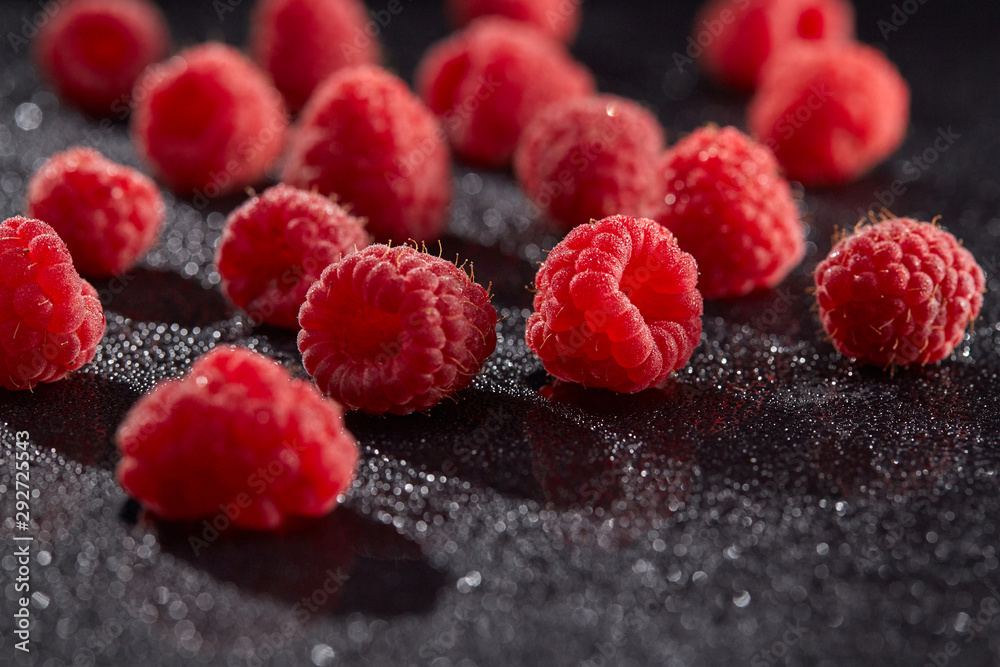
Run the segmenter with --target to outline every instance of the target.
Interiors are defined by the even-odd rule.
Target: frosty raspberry
[[[75,271],[69,250],[53,229],[42,221],[14,216],[0,224],[0,386],[13,390],[30,389],[39,384],[60,380],[92,359],[105,330],[105,320],[96,290]]]
[[[322,397],[309,382],[293,379],[283,367],[263,356],[244,348],[217,348],[198,359],[184,379],[161,382],[131,409],[115,436],[122,455],[115,474],[123,489],[150,511],[168,520],[188,520],[224,514],[232,526],[260,530],[277,528],[295,516],[318,517],[330,512],[351,485],[359,455],[354,438],[345,428],[340,407]]]
[[[92,149],[78,147],[52,156],[32,177],[27,187],[26,215],[43,220],[54,228],[67,245],[77,269],[86,276],[105,277],[126,272],[156,243],[165,215],[165,206],[159,190],[152,181],[136,170],[113,162]]]
[[[672,372],[686,365],[701,335],[702,298],[697,288],[698,270],[694,257],[681,250],[668,230],[651,220],[617,215],[594,223],[577,226],[551,251],[535,277],[534,312],[527,322],[526,341],[551,376],[591,387],[602,387],[625,393],[635,393],[662,383]]]
[[[298,313],[308,290],[328,265],[341,259],[343,255],[368,246],[368,236],[361,222],[327,197],[280,184],[247,201],[229,215],[216,256],[223,291],[234,304],[248,312],[253,320],[290,328],[298,328]]]
[[[571,42],[576,35],[579,27],[581,15],[581,0],[446,0],[446,8],[453,23],[459,27],[463,27],[473,20],[484,16],[495,15],[527,23],[563,42]]]
[[[451,262],[404,246],[374,245],[348,256],[325,270],[319,281],[313,285],[301,310],[298,343],[305,367],[322,391],[349,407],[372,413],[404,414],[430,409],[443,399],[467,387],[496,346],[496,311],[490,303],[488,293]]]
[[[771,151],[734,128],[709,126],[695,131],[667,152],[658,171],[660,203],[654,217],[673,233],[681,247],[696,258],[700,272],[699,289],[706,298],[741,296],[754,290],[776,286],[802,260],[805,251],[804,228],[788,182],[778,172],[778,165]]]
[[[954,236],[933,224],[906,218],[892,218],[858,228],[855,233],[839,240],[829,254],[816,268],[815,277],[820,318],[836,349],[845,355],[878,366],[903,366],[932,363],[947,357],[962,339],[965,331],[982,309],[985,276],[969,251],[962,247]]]

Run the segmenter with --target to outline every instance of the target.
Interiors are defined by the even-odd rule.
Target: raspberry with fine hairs
[[[864,363],[886,367],[933,363],[947,357],[962,340],[965,331],[982,310],[985,276],[969,251],[962,247],[953,235],[932,224],[907,218],[891,218],[869,225],[859,226],[853,234],[839,240],[828,255],[816,268],[815,277],[819,315],[826,332],[839,352]]]
[[[489,301],[489,293],[451,262],[405,246],[372,245],[328,267],[310,290],[300,313],[298,344],[306,368],[322,391],[350,408],[376,414],[403,414],[426,410],[468,386],[496,346],[496,311]]]
[[[700,272],[699,289],[706,298],[741,296],[754,290],[776,286],[802,259],[805,252],[804,229],[789,183],[778,173],[778,164],[770,151],[735,128],[709,126],[697,130],[677,144],[664,155],[659,171],[659,206],[654,217],[673,233],[681,247],[696,258]]]
[[[225,513],[233,526],[259,530],[277,529],[294,516],[319,517],[331,511],[351,485],[360,455],[355,441],[344,425],[341,407],[321,397],[310,382],[293,379],[285,368],[268,358],[242,347],[217,347],[197,360],[185,378],[163,381],[134,405],[117,431],[116,440],[122,455],[115,474],[121,487],[150,511],[168,520],[191,520]]]
[[[484,16],[495,15],[529,24],[562,42],[572,42],[578,31],[581,18],[581,0],[446,0],[446,9],[453,24],[458,27],[463,27],[472,21]]]
[[[229,215],[217,252],[216,260],[224,294],[237,306],[250,314],[252,319],[287,328],[298,328],[298,313],[308,290],[326,267],[348,253],[368,246],[369,239],[361,221],[325,196],[284,185],[278,185],[249,200]]]
[[[52,227],[41,221],[17,216],[0,223],[0,385],[12,390],[31,389],[38,384],[60,380],[92,359],[105,330],[105,320],[95,287],[80,277],[73,265],[69,250]]]
[[[702,296],[696,287],[698,272],[694,257],[680,249],[671,233],[653,220],[616,215],[574,228],[549,254],[535,278],[534,313],[529,317],[525,340],[552,376],[591,387],[603,387],[623,393],[635,393],[658,385],[687,363],[701,335]]]
[[[115,163],[90,148],[77,147],[53,156],[31,178],[27,186],[26,216],[43,220],[51,225],[66,243],[72,255],[75,266],[82,274],[97,277],[113,276],[129,270],[157,241],[166,211],[161,194],[155,183],[135,169]]]

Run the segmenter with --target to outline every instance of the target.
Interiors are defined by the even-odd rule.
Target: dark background
[[[0,392],[4,444],[0,483],[4,498],[0,664],[65,665],[588,665],[1000,665],[1000,580],[998,556],[1000,405],[998,241],[1000,226],[1000,57],[994,36],[1000,13],[992,2],[911,1],[895,5],[908,19],[885,38],[878,21],[892,21],[893,3],[867,2],[857,8],[859,37],[887,51],[913,88],[912,124],[904,147],[877,171],[851,186],[803,193],[810,248],[804,264],[776,290],[706,306],[704,339],[688,367],[663,389],[628,397],[547,385],[546,375],[521,342],[534,264],[557,239],[529,210],[509,174],[456,169],[459,195],[445,249],[474,260],[479,280],[493,282],[503,338],[486,371],[459,400],[407,418],[348,417],[365,453],[357,482],[342,509],[279,535],[214,534],[203,525],[169,525],[149,518],[115,486],[112,434],[131,404],[160,378],[181,374],[198,355],[219,342],[249,345],[302,373],[291,333],[251,326],[220,297],[211,257],[225,217],[239,197],[200,208],[170,196],[168,225],[158,246],[132,274],[99,284],[109,326],[95,361],[66,381],[22,393]],[[822,341],[806,288],[836,226],[851,226],[895,181],[908,178],[904,166],[949,128],[960,137],[889,205],[895,213],[927,219],[936,216],[971,249],[989,275],[983,316],[953,356],[939,365],[891,373],[852,365]],[[672,141],[705,122],[743,124],[746,99],[713,89],[690,66],[677,70],[673,55],[684,51],[697,2],[586,0],[584,25],[573,52],[596,72],[601,89],[638,98],[657,111]],[[34,1],[0,5],[0,216],[19,214],[27,178],[50,154],[77,143],[93,144],[113,159],[138,166],[122,122],[104,126],[60,105],[10,41],[45,3]],[[37,451],[33,464],[32,653],[14,654],[12,451],[15,431],[29,431]],[[180,47],[209,38],[243,44],[251,2],[162,2]],[[422,50],[449,30],[438,2],[403,2],[405,10],[382,31],[389,66],[409,80]]]

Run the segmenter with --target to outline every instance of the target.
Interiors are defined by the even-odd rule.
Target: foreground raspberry
[[[343,255],[368,246],[368,237],[360,221],[327,197],[279,184],[248,201],[229,215],[216,256],[224,293],[234,304],[248,312],[253,320],[290,328],[297,328],[299,311],[308,290],[328,265],[341,259]]]
[[[399,78],[374,65],[344,68],[321,85],[305,109],[291,142],[282,180],[297,187],[335,196],[356,214],[368,218],[368,231],[379,241],[431,240],[440,237],[445,227],[452,194],[451,161],[438,121]]]
[[[674,234],[681,247],[696,258],[700,272],[699,289],[706,298],[740,296],[757,289],[775,287],[802,260],[805,251],[804,230],[789,184],[778,172],[778,165],[771,152],[736,129],[709,126],[695,131],[664,155],[659,175],[661,201],[654,217]]]
[[[656,165],[664,146],[663,131],[656,117],[635,102],[615,96],[603,95],[562,101],[549,106],[526,128],[519,141],[514,160],[514,169],[523,190],[547,215],[568,230],[577,225],[616,214],[647,215],[656,200]]]
[[[137,104],[132,121],[132,136],[140,155],[151,164],[159,178],[177,192],[211,198],[240,189],[261,179],[281,154],[287,123],[287,116],[281,96],[264,73],[233,48],[220,44],[206,44],[187,49],[173,59],[148,69],[137,85]]]
[[[885,366],[933,363],[947,357],[963,338],[965,329],[978,316],[982,306],[985,277],[972,255],[949,233],[932,224],[905,218],[894,218],[861,227],[852,235],[840,240],[816,269],[815,277],[820,318],[837,351],[868,364]]]
[[[291,111],[295,112],[302,108],[315,88],[332,73],[346,66],[377,62],[382,58],[378,40],[367,32],[370,20],[362,0],[263,0],[256,7],[252,22],[250,51],[255,61],[270,74]]]
[[[127,115],[133,86],[146,67],[162,59],[169,49],[169,32],[165,19],[155,4],[146,0],[75,0],[57,8],[39,31],[34,43],[34,57],[41,72],[64,100],[94,114],[115,114],[123,118]]]
[[[527,23],[563,42],[572,42],[579,28],[581,13],[580,0],[446,0],[446,7],[453,24],[459,27],[463,27],[473,20],[484,16],[495,15]]]
[[[404,414],[429,409],[442,400],[467,387],[496,346],[495,324],[498,318],[486,291],[450,262],[410,248],[372,245],[329,267],[312,287],[301,310],[298,343],[306,370],[313,376],[322,391],[349,407],[377,414]]]
[[[753,89],[758,82],[761,70],[768,59],[783,48],[802,41],[848,41],[854,38],[854,9],[848,0],[715,0],[707,4],[696,19],[691,38],[689,52],[701,53],[699,63],[709,76],[721,84],[745,90]]]
[[[196,361],[186,378],[161,382],[132,408],[117,432],[117,443],[123,457],[115,473],[121,486],[149,510],[166,519],[187,520],[225,514],[233,525],[251,529],[275,529],[294,516],[319,517],[331,511],[351,484],[360,453],[353,437],[344,427],[341,407],[322,398],[309,382],[293,379],[283,367],[263,356],[243,348],[216,348]]]
[[[99,277],[111,276],[127,271],[156,243],[165,215],[165,205],[158,189],[152,181],[136,170],[110,161],[92,149],[78,147],[52,156],[30,180],[27,189],[26,215],[49,223],[67,244],[77,269],[84,275]]]
[[[771,148],[791,179],[809,185],[842,184],[856,179],[880,163],[899,147],[905,135],[909,116],[909,88],[894,65],[879,51],[860,43],[803,43],[790,47],[771,59],[764,69],[760,86],[750,105],[748,123],[753,134]]]
[[[563,46],[530,25],[497,17],[486,17],[473,22],[467,29],[432,46],[420,64],[417,73],[417,89],[432,111],[441,117],[450,142],[458,156],[469,162],[490,167],[509,166],[521,132],[545,106],[557,101],[592,94],[595,85],[592,76],[584,67],[573,60]]]
[[[601,387],[631,394],[656,386],[687,363],[701,335],[702,297],[696,287],[698,271],[694,258],[681,250],[668,230],[651,220],[615,215],[600,221],[576,227],[553,249],[537,274],[533,313],[527,322],[526,341],[552,376],[591,387]]]
[[[53,229],[43,222],[15,216],[0,224],[0,385],[9,389],[30,389],[38,384],[60,380],[92,359],[105,330],[105,320],[96,290],[75,271],[69,250]]]

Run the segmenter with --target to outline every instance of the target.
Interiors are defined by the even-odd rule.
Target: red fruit
[[[655,218],[673,233],[681,247],[696,258],[700,272],[699,289],[706,298],[740,296],[757,289],[775,287],[802,260],[805,251],[804,230],[789,184],[778,172],[778,165],[771,152],[736,129],[709,126],[695,131],[666,153],[659,168],[660,202]]]
[[[973,256],[949,233],[932,224],[905,218],[894,218],[857,228],[854,234],[840,239],[827,257],[816,267],[815,277],[820,318],[824,328],[838,351],[861,362],[881,366],[934,363],[948,356],[963,338],[965,330],[979,314],[982,307],[985,277]]]
[[[446,7],[453,24],[459,27],[463,27],[472,21],[484,16],[493,15],[528,23],[557,40],[568,43],[572,42],[578,31],[581,17],[580,0],[446,0]]]
[[[348,253],[367,246],[369,241],[361,222],[327,197],[279,184],[245,203],[229,215],[216,256],[223,291],[234,304],[248,312],[253,319],[288,328],[298,328],[298,313],[308,290],[326,267]]]
[[[134,405],[115,436],[122,456],[116,472],[120,486],[149,510],[168,520],[188,520],[223,514],[233,526],[252,529],[276,529],[293,516],[318,517],[330,512],[352,483],[359,454],[355,439],[344,427],[341,407],[322,398],[309,382],[293,379],[281,365],[246,348],[216,348],[198,359],[184,379],[163,381]]]
[[[418,67],[417,88],[425,102],[442,120],[450,142],[457,154],[466,161],[490,167],[500,167],[510,164],[520,134],[542,109],[553,102],[593,94],[595,87],[592,75],[581,65],[573,60],[563,46],[532,26],[498,17],[485,17],[474,22],[466,29],[432,46]]]
[[[270,74],[292,112],[302,108],[315,88],[332,73],[346,66],[380,62],[381,51],[377,38],[370,35],[367,29],[372,20],[368,16],[363,2],[359,0],[262,0],[254,10],[249,48],[254,60]]]
[[[368,229],[375,238],[382,241],[428,240],[438,238],[446,226],[452,191],[450,157],[438,121],[400,79],[376,66],[359,66],[344,69],[325,81],[311,99],[292,138],[282,180],[297,187],[330,195],[350,206],[352,213],[368,217]]]
[[[132,135],[138,152],[154,169],[158,177],[176,192],[210,198],[241,189],[260,180],[281,154],[288,119],[282,99],[265,74],[234,48],[220,44],[205,44],[187,49],[171,60],[148,69],[137,85],[137,105],[133,116]]]
[[[582,223],[616,214],[647,215],[656,200],[656,164],[664,147],[663,131],[656,117],[635,102],[610,95],[563,100],[550,106],[528,125],[520,139],[514,159],[514,169],[523,190],[547,215],[567,229]]]
[[[680,249],[670,232],[652,220],[622,216],[615,216],[574,228],[549,254],[536,276],[535,311],[527,322],[526,341],[552,376],[591,387],[602,387],[625,393],[635,393],[662,383],[672,372],[685,366],[701,337],[702,298],[696,286],[698,276],[695,258]]]
[[[498,319],[487,292],[452,263],[405,246],[374,245],[350,255],[325,270],[319,281],[313,285],[301,310],[298,343],[306,370],[313,376],[321,390],[351,408],[378,414],[403,414],[430,409],[440,401],[467,387],[496,347],[495,325]]]
[[[721,84],[750,91],[758,84],[762,68],[772,55],[792,44],[823,41],[846,42],[853,39],[855,31],[853,6],[846,0],[713,0],[703,8],[693,26],[690,48],[702,51],[698,62],[708,75]]]
[[[52,156],[32,177],[27,188],[26,213],[28,217],[44,220],[60,235],[68,247],[78,270],[85,275],[100,277],[115,275],[127,271],[156,243],[165,215],[165,205],[158,189],[152,181],[136,170],[110,161],[93,149],[78,147]]]
[[[114,113],[123,119],[128,113],[133,86],[146,67],[164,58],[170,46],[169,30],[162,14],[155,4],[146,0],[75,0],[56,9],[38,33],[34,43],[34,58],[42,74],[64,100],[94,114]]]
[[[909,88],[898,71],[881,52],[861,44],[828,42],[795,45],[783,51],[769,62],[763,73],[760,86],[750,105],[748,121],[752,133],[771,148],[791,179],[810,185],[845,183],[856,179],[888,157],[903,142],[909,118]]]
[[[69,250],[53,229],[43,222],[18,216],[0,223],[0,385],[9,389],[31,389],[38,384],[60,380],[92,359],[105,330],[105,320],[96,290],[75,271]]]

